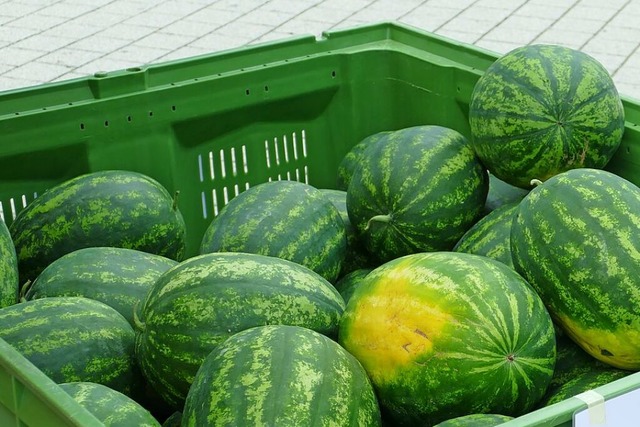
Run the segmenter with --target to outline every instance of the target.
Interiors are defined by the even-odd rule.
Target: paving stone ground
[[[89,75],[97,71],[109,71],[198,55],[303,34],[319,35],[325,31],[377,22],[394,20],[501,53],[523,44],[536,43],[556,43],[580,49],[595,57],[609,70],[620,92],[626,96],[640,99],[640,0],[422,0],[133,0],[0,0],[0,91]]]

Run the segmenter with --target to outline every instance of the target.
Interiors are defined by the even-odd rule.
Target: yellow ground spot
[[[586,351],[594,357],[610,365],[621,369],[640,370],[640,327],[637,325],[632,325],[626,328],[621,325],[620,329],[614,332],[609,330],[590,328],[592,329],[586,329],[565,315],[559,315],[558,318],[560,323],[569,336],[576,342]]]
[[[396,268],[393,272],[372,285],[369,292],[361,296],[353,307],[349,335],[346,339],[345,346],[360,361],[371,376],[373,381],[378,384],[390,382],[396,377],[397,371],[413,363],[419,363],[418,359],[427,359],[434,351],[433,342],[439,337],[446,326],[455,321],[453,317],[439,308],[436,301],[429,301],[421,297],[416,298],[416,287],[409,269]]]

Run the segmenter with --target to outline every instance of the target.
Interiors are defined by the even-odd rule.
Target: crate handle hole
[[[153,117],[153,111],[149,111],[148,115],[149,113],[149,117]]]
[[[269,88],[266,84],[264,87],[264,91],[267,92],[269,91]]]
[[[176,111],[176,109],[177,109],[175,105],[172,105],[171,108],[172,111]]]
[[[132,116],[130,115],[127,116],[127,121],[130,122],[132,121]]]
[[[250,95],[250,90],[248,89],[245,90],[246,95]]]
[[[83,130],[85,129],[85,125],[84,123],[80,123],[80,129]]]
[[[104,125],[105,127],[109,127],[109,121],[107,120],[105,120]]]

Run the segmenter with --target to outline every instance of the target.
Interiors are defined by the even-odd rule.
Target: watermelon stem
[[[143,332],[146,328],[146,327],[145,323],[141,321],[138,315],[138,309],[139,301],[136,301],[133,308],[133,320],[136,331]]]
[[[535,178],[530,181],[530,185],[534,186],[538,186],[544,183],[540,180]]]
[[[390,215],[376,215],[369,219],[365,228],[365,231],[369,229],[371,225],[372,221],[384,223],[389,223],[392,219]]]
[[[180,192],[179,190],[176,190],[174,194],[172,205],[172,210],[175,211],[177,210],[178,204],[177,206],[178,201],[178,197]]]
[[[21,303],[27,301],[25,297],[33,282],[31,280],[27,280],[21,287],[20,289],[19,300]]]

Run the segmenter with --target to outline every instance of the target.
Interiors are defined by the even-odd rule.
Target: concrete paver
[[[313,34],[367,23],[394,20],[501,53],[527,43],[556,43],[580,49],[598,59],[609,70],[621,94],[640,99],[640,26],[640,0],[446,0],[238,0],[0,0],[0,91],[88,75],[98,71],[106,71],[183,58],[301,34]]]

